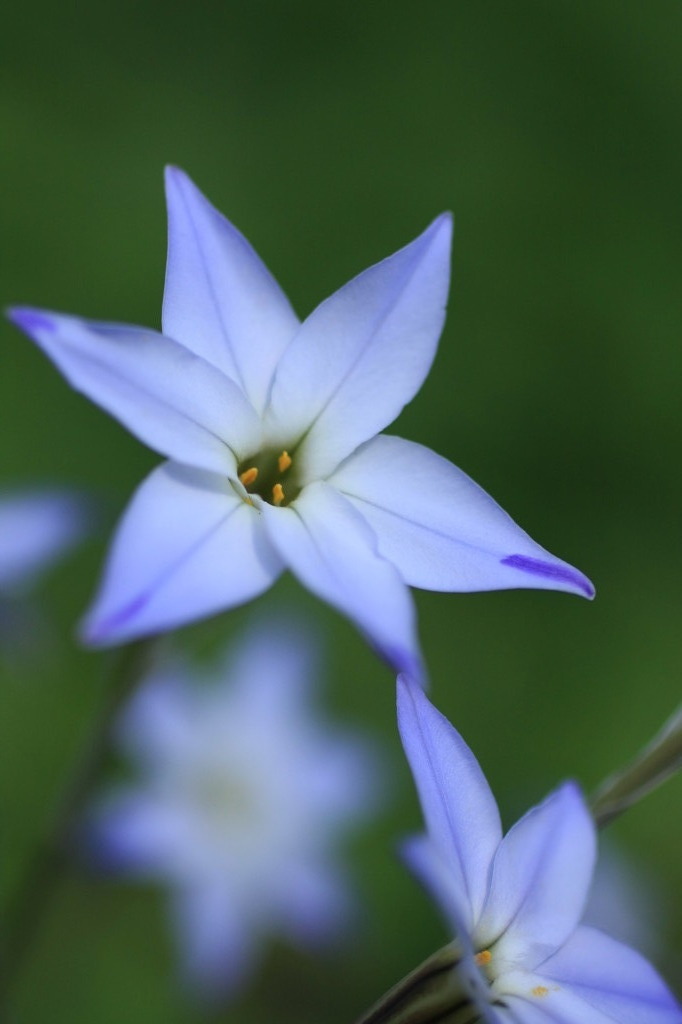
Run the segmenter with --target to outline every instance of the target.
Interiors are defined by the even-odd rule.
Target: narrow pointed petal
[[[420,678],[423,670],[416,633],[415,614],[411,596],[395,569],[377,553],[375,538],[365,522],[343,497],[325,483],[319,482],[306,488],[291,507],[277,508],[263,503],[262,512],[268,534],[282,559],[306,587],[351,618],[382,657],[397,670]]]
[[[239,385],[260,413],[263,409],[274,370],[280,355],[299,327],[299,322],[282,290],[244,237],[225,217],[216,210],[181,170],[170,166],[166,172],[169,241],[162,323],[164,332],[220,369]]]
[[[438,906],[452,933],[459,940],[466,940],[471,933],[474,916],[468,893],[462,883],[461,874],[452,868],[452,859],[443,848],[437,847],[428,834],[413,835],[401,843],[400,856],[408,868],[429,894],[434,903]]]
[[[94,322],[41,310],[18,308],[10,312],[11,320],[35,341],[59,368],[72,386],[108,411],[142,441],[160,453],[192,466],[222,473],[233,467],[234,461],[259,449],[261,437],[261,425],[255,411],[240,391],[225,375],[181,345],[155,332],[132,326]]]
[[[419,687],[402,677],[398,682],[398,724],[403,744],[417,788],[430,839],[436,853],[431,859],[413,845],[410,858],[423,878],[430,877],[433,891],[450,892],[453,899],[442,909],[452,917],[454,907],[463,927],[470,933],[480,914],[487,894],[490,866],[502,836],[498,807],[489,786],[473,753],[450,723],[429,701]],[[451,880],[446,883],[443,873],[445,866]]]
[[[361,443],[388,425],[415,395],[431,367],[444,319],[449,277],[451,218],[443,214],[416,240],[387,259],[363,272],[324,302],[310,315],[281,359],[276,373],[268,412],[272,436],[304,438],[297,454],[305,480],[326,476]]]
[[[523,587],[561,590],[592,598],[595,591],[587,577],[534,542],[481,487],[456,466],[424,446],[392,436],[381,435],[367,442],[342,463],[330,480],[364,516],[376,534],[380,552],[395,565],[408,585],[439,591],[472,591]]]
[[[489,894],[475,934],[475,943],[482,948],[495,944],[494,955],[497,969],[519,967],[531,970],[557,950],[577,926],[583,911],[593,872],[596,853],[596,836],[594,824],[576,784],[566,783],[517,822],[500,844],[493,863]]]
[[[547,988],[558,984],[560,992],[569,991],[585,1006],[584,1015],[575,1017],[581,1022],[593,1019],[588,1015],[592,1011],[601,1012],[606,1020],[625,1021],[629,1024],[680,1024],[682,1020],[682,1008],[650,963],[636,951],[592,928],[581,925],[558,952],[538,968],[536,973],[546,979]]]
[[[261,518],[254,508],[235,496],[228,481],[169,462],[152,472],[139,488],[125,513],[114,540],[101,589],[83,625],[83,639],[91,645],[104,646],[171,629],[202,617],[246,602],[268,588],[284,568],[263,531]]]

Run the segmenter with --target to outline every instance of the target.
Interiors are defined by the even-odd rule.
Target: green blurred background
[[[678,0],[607,0],[348,3],[279,2],[164,4],[149,0],[75,6],[9,1],[2,17],[2,302],[35,304],[94,317],[158,326],[165,257],[165,223],[161,171],[166,162],[178,163],[251,240],[303,315],[350,276],[409,241],[444,207],[456,212],[454,279],[448,320],[431,378],[390,431],[429,445],[467,470],[539,541],[592,576],[599,594],[593,604],[549,591],[416,596],[435,699],[472,745],[490,778],[508,823],[564,776],[577,776],[589,790],[648,739],[679,699],[680,513],[680,148],[682,9]],[[47,650],[3,665],[1,726],[4,893],[14,886],[88,726],[112,657],[78,650],[72,627],[92,594],[111,526],[142,475],[159,460],[104,414],[73,392],[29,341],[5,324],[2,331],[2,482],[65,482],[94,495],[101,517],[90,543],[52,575],[40,598],[44,617],[54,619]],[[272,943],[259,979],[216,1019],[243,1024],[345,1024],[448,936],[437,913],[394,856],[396,840],[421,822],[394,725],[393,680],[347,623],[285,579],[262,603],[298,605],[329,640],[328,704],[342,719],[377,736],[387,759],[393,799],[352,848],[362,903],[361,925],[349,944],[317,960]],[[183,1024],[208,1019],[179,997],[162,899],[157,891],[96,880],[76,868],[57,891],[18,991],[19,1020],[77,1024]],[[659,965],[680,988],[682,837],[679,780],[674,780],[611,828],[612,838],[658,879],[669,911]],[[249,608],[182,631],[178,641],[204,655],[247,622]]]

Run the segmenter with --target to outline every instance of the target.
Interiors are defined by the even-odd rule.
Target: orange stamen
[[[256,480],[258,476],[258,468],[254,466],[246,470],[240,474],[239,478],[242,484],[247,487],[253,484]]]
[[[273,501],[274,506],[280,506],[284,500],[285,496],[282,485],[281,483],[276,483],[273,487],[272,491]]]
[[[278,462],[279,472],[282,473],[289,469],[292,464],[292,458],[285,449],[278,458]]]

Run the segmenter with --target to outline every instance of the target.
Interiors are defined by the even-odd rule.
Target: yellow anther
[[[292,464],[292,458],[285,449],[278,458],[278,465],[280,473],[284,473]]]
[[[273,501],[274,506],[280,506],[284,500],[285,496],[281,483],[276,483],[273,487],[272,491]]]
[[[256,480],[258,476],[258,468],[254,466],[246,470],[240,474],[239,478],[242,484],[247,487],[253,484]]]
[[[486,965],[490,963],[492,959],[492,955],[490,950],[485,950],[480,952],[475,955],[475,961],[478,966],[482,966]]]
[[[531,990],[531,994],[536,997],[541,998],[545,997],[549,994],[549,990],[546,986],[538,985]]]

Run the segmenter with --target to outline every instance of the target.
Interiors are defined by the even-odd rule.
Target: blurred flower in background
[[[600,855],[595,870],[583,918],[584,922],[600,929],[631,946],[658,963],[665,964],[675,946],[671,943],[672,929],[672,908],[661,883],[645,864],[630,855],[627,849],[607,840],[600,843]]]
[[[39,581],[40,577],[62,558],[84,535],[86,527],[83,499],[66,490],[37,488],[0,491],[0,649],[5,660],[37,655],[49,632],[49,626],[33,603],[25,598]]]
[[[65,491],[36,489],[27,491],[0,492],[0,592],[1,596],[16,594],[30,588],[41,574],[46,571],[74,545],[81,535],[84,526],[82,504],[71,494]]]
[[[309,588],[351,618],[385,659],[399,670],[419,675],[421,665],[410,586],[439,591],[472,591],[524,587],[563,590],[591,598],[595,590],[585,576],[532,541],[483,490],[458,468],[421,445],[379,434],[418,392],[433,362],[444,321],[450,273],[451,217],[444,213],[410,244],[352,279],[300,323],[280,288],[243,236],[210,204],[182,171],[169,167],[166,177],[169,241],[162,334],[138,327],[93,322],[30,308],[15,308],[9,315],[55,362],[73,386],[107,409],[143,441],[168,458],[138,489],[119,528],[98,597],[85,622],[84,637],[90,644],[110,644],[171,628],[247,601],[266,590],[286,568]]]
[[[266,937],[277,934],[308,948],[343,932],[353,920],[354,897],[342,860],[340,846],[347,833],[367,816],[377,799],[377,758],[361,738],[325,722],[311,704],[311,684],[315,669],[309,643],[302,632],[271,622],[257,624],[212,672],[199,673],[177,660],[154,672],[138,692],[119,724],[120,747],[137,771],[137,780],[113,790],[95,807],[92,828],[96,856],[104,866],[143,880],[158,880],[168,885],[173,923],[186,980],[195,993],[211,997],[228,994],[244,984],[257,965]]]

